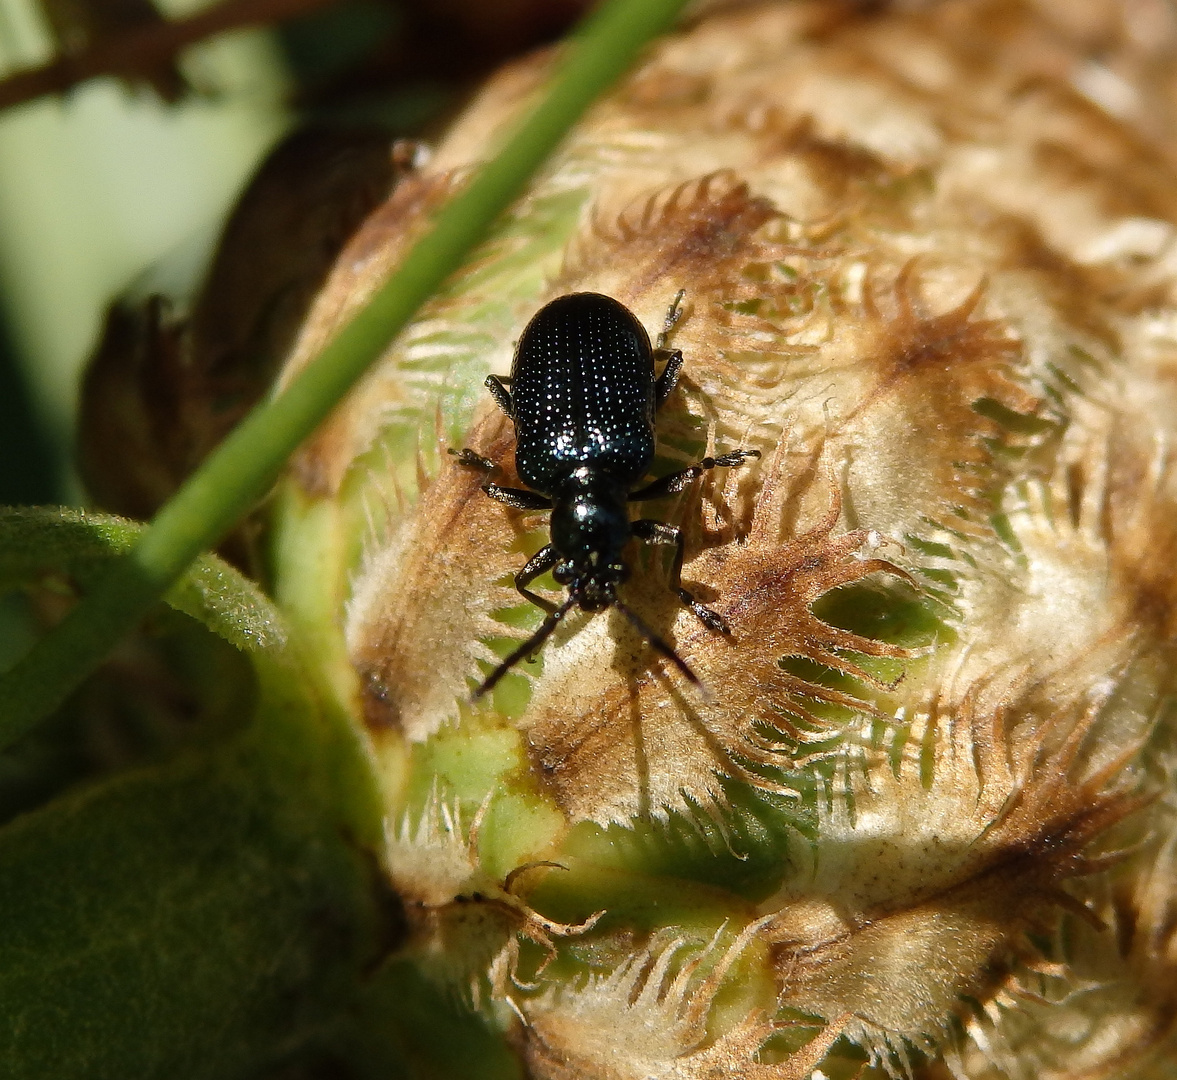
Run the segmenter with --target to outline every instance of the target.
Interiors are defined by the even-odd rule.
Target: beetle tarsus
[[[750,458],[758,458],[762,455],[758,449],[745,449],[741,448],[718,456],[714,458],[706,458],[701,464],[704,468],[721,467],[737,467]]]
[[[730,636],[732,631],[725,618],[717,612],[696,600],[692,594],[685,589],[679,587],[677,594],[682,603],[689,608],[709,629],[722,634]]]
[[[681,304],[686,292],[685,288],[680,288],[673,299],[664,318],[663,327],[656,339],[654,346],[656,350],[664,349],[670,333],[681,317],[682,313]]]
[[[463,466],[479,469],[485,471],[493,471],[496,467],[494,462],[468,448],[457,451],[451,448],[447,452],[456,458],[458,463]]]

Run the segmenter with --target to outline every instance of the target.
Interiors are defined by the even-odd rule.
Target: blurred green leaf
[[[330,1037],[355,1002],[365,977],[396,939],[399,912],[378,867],[381,804],[358,739],[298,658],[276,611],[245,579],[213,557],[205,557],[169,596],[169,602],[242,652],[257,679],[252,714],[222,738],[188,748],[164,761],[79,787],[0,828],[0,1055],[6,1077],[124,1077],[242,1078]],[[84,579],[133,541],[139,529],[116,519],[63,511],[0,512],[0,582],[7,588],[54,574]]]

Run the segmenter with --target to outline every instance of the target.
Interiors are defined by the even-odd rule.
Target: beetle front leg
[[[645,542],[656,544],[673,544],[676,548],[671,572],[670,586],[684,605],[688,606],[709,629],[725,634],[730,634],[730,627],[720,614],[702,604],[687,590],[682,586],[681,576],[685,553],[684,540],[681,529],[652,519],[640,519],[631,523],[632,534]]]
[[[664,497],[684,490],[690,482],[706,471],[716,467],[736,467],[744,463],[748,458],[760,458],[760,451],[753,449],[740,449],[715,457],[707,457],[687,468],[654,481],[642,488],[630,493],[628,497],[629,501],[640,501]]]
[[[557,605],[527,588],[532,581],[556,565],[560,557],[554,545],[549,543],[538,551],[515,576],[515,587],[523,597],[550,614],[557,609]]]

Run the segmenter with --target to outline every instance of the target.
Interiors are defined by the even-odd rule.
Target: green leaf
[[[213,557],[204,557],[167,597],[179,615],[154,621],[166,636],[180,620],[199,634],[229,643],[249,665],[254,693],[242,698],[249,715],[159,762],[78,786],[0,829],[0,1059],[5,1077],[166,1077],[170,1079],[246,1077],[329,1039],[354,1005],[365,979],[399,934],[399,909],[380,870],[381,804],[361,741],[297,653],[276,610],[249,582]],[[134,541],[139,529],[127,522],[70,511],[0,511],[0,585],[8,588],[37,581],[83,582]]]
[[[220,754],[119,778],[20,819],[0,833],[0,1059],[9,1078],[225,1080],[254,1075],[259,1069],[326,1036],[395,928],[381,902],[374,862],[326,820],[297,805],[297,793],[268,784],[256,757]]]
[[[144,531],[141,525],[125,519],[72,508],[0,507],[0,592],[34,581],[38,576],[68,575],[84,588],[94,583],[115,556],[129,552]],[[256,651],[274,650],[286,644],[286,632],[278,615],[255,586],[215,556],[201,556],[168,595],[168,604],[198,619],[236,647]]]

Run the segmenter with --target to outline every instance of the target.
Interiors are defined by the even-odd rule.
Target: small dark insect
[[[592,612],[615,606],[653,647],[695,685],[699,680],[677,653],[617,596],[617,588],[630,574],[621,554],[629,538],[676,547],[670,585],[681,600],[713,631],[731,633],[723,617],[696,600],[680,583],[685,546],[680,528],[651,519],[630,520],[626,503],[663,497],[683,490],[693,478],[716,466],[736,467],[760,451],[737,449],[635,488],[649,470],[655,451],[655,413],[675,388],[683,364],[681,351],[664,349],[666,338],[680,315],[681,290],[671,305],[654,347],[640,321],[619,301],[596,293],[573,293],[550,301],[530,320],[517,345],[511,377],[488,376],[485,384],[504,413],[515,422],[517,472],[530,491],[485,484],[482,491],[513,508],[551,511],[550,540],[515,577],[519,594],[549,613],[535,633],[500,663],[475,691],[475,699],[490,691],[518,661],[535,654],[573,606]],[[534,579],[548,570],[569,594],[558,607],[527,588]],[[456,454],[461,464],[490,471],[495,464],[467,448]],[[661,375],[655,376],[655,358],[666,359]]]

